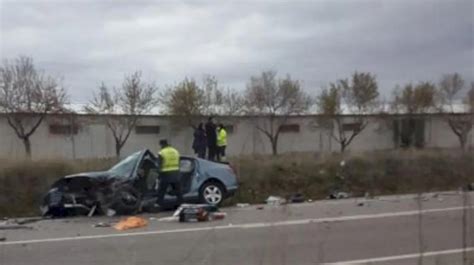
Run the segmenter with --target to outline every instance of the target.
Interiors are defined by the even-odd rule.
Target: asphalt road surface
[[[445,192],[434,198],[431,193],[422,200],[423,212],[419,214],[416,201],[412,196],[386,197],[369,200],[351,199],[276,206],[265,206],[260,210],[255,206],[221,209],[228,214],[224,220],[202,223],[182,223],[156,220],[171,213],[141,216],[149,220],[149,225],[144,228],[119,232],[110,227],[100,228],[92,227],[99,222],[116,222],[120,218],[100,217],[40,221],[29,225],[33,229],[9,230],[0,230],[0,236],[6,239],[0,243],[0,264],[16,265],[21,264],[55,265],[72,264],[82,265],[87,264],[109,265],[128,264],[134,265],[157,264],[219,264],[228,265],[261,264],[417,264],[423,251],[423,264],[443,264],[448,265],[463,264],[463,256],[470,260],[470,264],[474,264],[474,221],[471,208],[462,204],[462,196],[455,192]],[[463,215],[467,218],[468,229],[465,236],[468,247],[463,255]]]

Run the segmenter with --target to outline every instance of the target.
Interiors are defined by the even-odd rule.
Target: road
[[[416,202],[412,195],[376,198],[371,200],[355,199],[317,202],[279,206],[266,206],[260,211],[255,205],[243,208],[224,208],[228,215],[224,220],[202,223],[183,223],[159,221],[154,219],[172,214],[142,215],[150,221],[146,228],[118,232],[111,227],[103,228],[92,227],[97,222],[117,222],[119,218],[104,217],[46,220],[31,224],[32,230],[0,230],[0,237],[6,237],[5,241],[0,243],[0,264],[18,265],[23,264],[53,265],[72,264],[97,264],[104,265],[131,264],[135,265],[156,264],[218,264],[229,265],[252,264],[417,264],[420,251],[420,220]],[[455,192],[445,192],[436,198],[431,195],[422,200],[421,230],[424,253],[423,264],[462,264],[463,212],[470,218],[471,208],[464,210],[461,196]],[[467,257],[474,261],[474,247],[470,231],[474,231],[474,221],[470,219],[469,224]],[[359,202],[365,203],[359,207]]]

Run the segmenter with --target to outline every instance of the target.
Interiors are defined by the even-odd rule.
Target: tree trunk
[[[115,146],[116,156],[118,158],[120,158],[122,146],[119,142],[116,142]]]
[[[467,135],[465,135],[461,134],[458,138],[459,138],[461,150],[464,151],[466,150]]]
[[[340,152],[343,153],[344,153],[346,148],[346,144],[344,143],[340,143]]]
[[[26,137],[22,139],[24,145],[25,151],[25,155],[27,159],[31,159],[31,143],[29,137]]]
[[[271,141],[272,149],[272,153],[274,156],[278,154],[278,138],[272,138]]]

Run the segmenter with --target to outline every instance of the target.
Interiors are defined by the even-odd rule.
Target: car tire
[[[132,187],[123,187],[118,189],[115,193],[113,201],[110,205],[110,208],[114,210],[117,214],[121,215],[132,214],[137,213],[140,207],[141,203],[141,195],[137,190]]]
[[[209,181],[209,182],[204,183],[200,189],[199,195],[199,199],[201,203],[205,204],[216,205],[220,205],[223,201],[225,198],[225,194],[226,192],[224,187],[221,183],[213,181]]]

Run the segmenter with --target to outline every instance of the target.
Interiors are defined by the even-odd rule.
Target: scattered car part
[[[104,222],[100,222],[98,223],[93,225],[93,227],[98,228],[111,227],[111,224],[109,223]]]
[[[300,193],[296,193],[296,194],[291,195],[288,201],[291,203],[301,203],[305,202],[305,200],[304,195]]]
[[[147,226],[148,224],[147,220],[144,220],[146,219],[140,217],[132,216],[133,217],[129,217],[119,222],[115,225],[114,226],[115,229],[121,231],[137,228],[141,228]]]
[[[286,200],[284,198],[277,196],[270,196],[266,199],[266,203],[269,205],[275,205],[273,206],[281,205],[286,203]]]
[[[350,197],[350,194],[345,192],[335,192],[331,193],[328,197],[330,199],[345,199]]]

